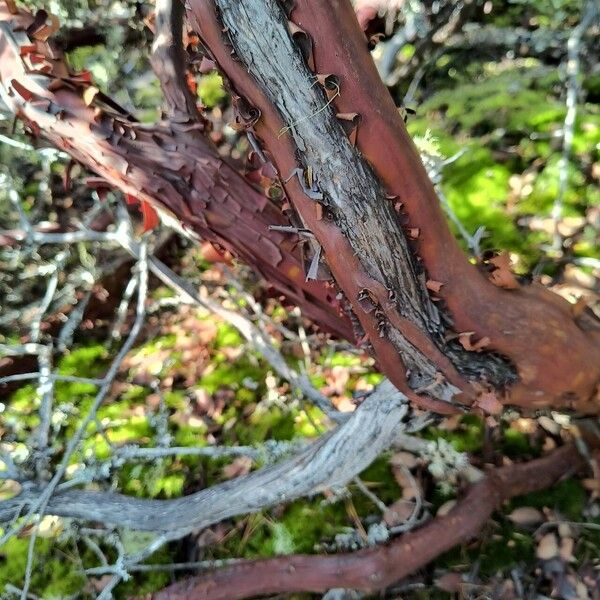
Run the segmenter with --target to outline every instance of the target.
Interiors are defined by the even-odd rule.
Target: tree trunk
[[[279,208],[221,157],[206,134],[204,122],[199,115],[184,113],[185,101],[175,90],[168,94],[171,120],[154,125],[141,124],[131,115],[92,86],[89,73],[71,74],[61,52],[47,43],[45,32],[39,30],[38,18],[21,9],[15,14],[0,0],[0,96],[9,109],[29,126],[34,135],[40,135],[100,176],[110,185],[175,217],[190,234],[220,245],[251,266],[270,284],[320,326],[339,337],[352,340],[354,336],[348,318],[342,314],[334,292],[322,282],[306,281],[301,253],[295,236],[270,230],[270,226],[286,226],[288,222]],[[167,72],[162,83],[171,90],[174,83]]]
[[[297,0],[294,7],[267,0],[188,0],[188,16],[233,89],[256,116],[248,123],[272,158],[299,219],[312,232],[323,248],[325,261],[361,325],[383,372],[417,404],[445,412],[457,406],[485,405],[491,392],[499,401],[531,408],[546,406],[596,413],[599,409],[598,384],[600,373],[600,325],[590,314],[577,315],[570,304],[536,284],[519,284],[500,255],[476,267],[470,264],[451,235],[432,186],[389,93],[380,80],[349,0]],[[359,127],[348,136],[347,120]]]

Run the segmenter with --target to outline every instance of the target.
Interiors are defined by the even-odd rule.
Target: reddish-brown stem
[[[332,588],[345,588],[369,591],[385,589],[428,563],[442,553],[475,537],[502,503],[516,496],[544,489],[552,485],[561,478],[584,467],[586,462],[571,443],[542,458],[523,464],[516,464],[492,470],[480,481],[473,485],[447,515],[435,518],[426,525],[396,539],[387,545],[348,553],[324,556],[297,555],[242,562],[174,584],[151,596],[151,600],[235,600],[271,594],[298,592],[323,592]]]

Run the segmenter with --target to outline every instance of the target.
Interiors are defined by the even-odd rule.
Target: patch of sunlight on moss
[[[506,218],[504,203],[509,190],[510,171],[502,165],[494,164],[489,150],[479,149],[472,153],[468,151],[456,164],[448,167],[444,187],[449,202],[458,217],[471,232],[482,225],[491,233],[492,246],[524,252],[528,249],[527,242],[510,219]]]
[[[271,318],[276,319],[283,319],[287,318],[288,314],[286,310],[283,306],[278,305],[273,308],[271,315]]]
[[[312,384],[315,388],[319,389],[325,386],[327,382],[324,376],[319,374],[311,374],[310,373],[309,378]]]
[[[264,370],[250,362],[246,356],[242,356],[236,362],[221,362],[219,365],[214,363],[209,366],[199,381],[197,385],[203,388],[210,394],[215,393],[219,388],[226,387],[233,387],[237,388],[242,385],[244,380],[248,378],[254,381],[264,381]],[[256,390],[254,394],[260,394]]]
[[[56,382],[55,387],[55,397],[58,402],[71,402],[75,397],[95,394],[97,391],[99,386],[92,384],[76,382]]]
[[[224,89],[222,77],[215,71],[201,77],[198,86],[198,95],[202,103],[206,108],[211,109],[225,99],[227,95]]]
[[[185,425],[180,425],[174,432],[174,445],[179,446],[188,446],[192,447],[205,445],[204,434],[206,431],[206,426],[202,429]],[[201,439],[202,443],[198,443]]]
[[[156,479],[150,487],[150,495],[154,497],[161,495],[167,498],[178,497],[182,495],[185,478],[184,474],[170,474]]]
[[[375,386],[379,385],[382,381],[383,381],[384,377],[381,373],[371,372],[373,373],[368,373],[363,375],[362,377],[366,382],[368,384]]]
[[[346,367],[359,366],[362,361],[360,357],[353,353],[341,352],[336,352],[329,355],[324,355],[321,359],[321,363],[322,365],[331,367],[338,366]]]
[[[174,298],[176,295],[174,290],[169,287],[165,286],[161,286],[153,290],[151,294],[152,299],[159,300],[169,298]]]
[[[115,427],[109,428],[106,432],[108,439],[115,444],[121,444],[135,441],[140,443],[147,440],[152,434],[152,429],[145,417],[132,416],[125,424]]]
[[[153,339],[138,348],[135,355],[142,356],[148,356],[158,351],[168,349],[172,349],[176,347],[177,339],[177,335],[173,333],[174,334],[166,334]]]
[[[127,415],[130,411],[131,407],[131,402],[122,398],[121,400],[101,406],[97,413],[98,419],[101,421],[108,418],[110,420],[123,418],[123,415]]]
[[[73,349],[58,362],[57,369],[58,373],[69,376],[88,377],[93,378],[103,372],[108,355],[107,349],[103,345],[97,344]]]
[[[294,430],[298,436],[307,437],[316,437],[320,435],[324,429],[323,420],[323,413],[318,408],[314,407],[306,406],[305,409],[300,411],[294,418]]]
[[[415,53],[415,46],[412,44],[404,44],[399,54],[400,57],[407,60],[413,57]]]
[[[129,403],[136,404],[142,402],[150,392],[146,388],[140,385],[130,384],[120,396],[120,401],[124,403]]]
[[[225,347],[237,347],[242,345],[243,341],[241,336],[237,330],[230,324],[220,321],[217,325],[217,334],[214,343],[214,348],[219,349]]]
[[[185,392],[178,390],[170,390],[163,393],[163,399],[166,406],[167,407],[174,410],[181,410],[185,408],[189,402]]]
[[[11,397],[9,407],[12,411],[27,414],[32,413],[35,408],[35,402],[38,397],[36,387],[32,384],[27,384],[14,392]]]
[[[79,567],[75,559],[70,560],[71,551],[64,552],[53,539],[42,539],[38,538],[35,547],[35,566],[32,572],[30,591],[45,599],[59,599],[68,597],[81,591],[85,583],[85,576],[79,571]],[[4,589],[6,584],[11,584],[21,588],[26,567],[29,538],[10,538],[3,547],[2,551],[6,559],[0,562],[0,590]]]
[[[95,457],[99,460],[103,460],[108,459],[111,453],[111,449],[106,439],[99,433],[98,433],[92,437],[89,437],[82,442],[82,452],[84,457],[89,458]],[[78,461],[74,458],[73,463]]]
[[[531,448],[528,436],[526,434],[511,427],[506,427],[502,433],[502,451],[510,457],[516,457],[531,453]]]

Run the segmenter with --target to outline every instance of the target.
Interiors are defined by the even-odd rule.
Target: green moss
[[[212,395],[220,389],[226,388],[234,391],[236,402],[227,406],[240,408],[255,401],[263,395],[266,370],[264,364],[247,352],[234,361],[229,360],[223,353],[219,353],[214,356],[211,364],[197,383],[197,387],[205,390]],[[252,389],[243,385],[246,380],[258,383],[256,389]]]
[[[278,514],[275,521],[266,514],[259,514],[248,517],[244,529],[247,533],[245,539],[238,533],[230,537],[218,550],[218,557],[242,556],[247,558],[271,556],[283,553],[313,553],[319,544],[332,540],[337,533],[341,533],[348,526],[349,520],[343,503],[328,504],[319,499],[310,501],[296,501],[285,507],[282,514]]]
[[[220,321],[217,326],[217,335],[214,344],[214,348],[218,349],[226,347],[238,347],[242,345],[243,341],[241,336],[237,329],[227,323]]]
[[[216,71],[202,76],[198,85],[198,94],[201,101],[204,106],[210,109],[223,101],[227,96],[223,86],[223,81],[221,76]]]
[[[465,147],[467,152],[457,161],[444,169],[443,188],[453,210],[470,232],[483,225],[490,234],[485,242],[489,247],[506,249],[518,253],[525,271],[540,259],[539,246],[549,242],[549,234],[524,230],[516,225],[519,215],[548,215],[558,192],[558,143],[552,134],[562,128],[565,114],[564,99],[553,91],[563,89],[556,71],[541,66],[534,60],[527,59],[509,63],[472,63],[458,75],[459,80],[448,81],[418,107],[418,117],[409,119],[410,134],[421,136],[429,129],[437,139],[440,150],[446,157]],[[584,208],[598,202],[600,194],[596,186],[586,184],[581,162],[589,163],[589,154],[600,142],[600,117],[597,107],[590,103],[578,108],[569,174],[569,185],[564,198],[565,215],[580,214]],[[521,175],[534,161],[538,164],[532,192],[511,204],[511,214],[507,214],[507,201],[511,193],[508,182],[512,174]],[[594,257],[597,250],[592,241],[581,253],[591,250]]]
[[[63,375],[85,377],[94,377],[98,375],[102,372],[108,357],[108,353],[106,347],[100,344],[82,346],[72,350],[61,359],[58,364],[58,372]]]
[[[85,583],[85,579],[72,553],[72,549],[63,548],[52,539],[37,538],[35,549],[35,563],[32,573],[30,592],[49,600],[65,598],[81,591]],[[3,590],[6,584],[11,584],[18,587],[22,586],[26,568],[29,538],[12,538],[6,542],[2,550],[4,558],[0,563],[0,590]]]
[[[385,456],[381,456],[374,461],[371,465],[360,474],[360,478],[366,483],[374,483],[368,487],[385,503],[390,504],[397,500],[401,496],[402,492],[397,484],[389,463],[389,457]],[[367,514],[373,511],[373,507],[370,500],[360,493],[354,494],[354,502],[359,513]]]
[[[514,507],[521,506],[531,506],[540,509],[547,507],[558,512],[566,518],[575,521],[580,521],[583,509],[586,503],[586,493],[579,481],[574,479],[567,479],[545,490],[520,497],[512,502],[510,510]]]
[[[517,457],[530,454],[532,450],[528,436],[520,431],[511,427],[505,427],[502,433],[501,451],[510,457]]]
[[[476,415],[464,415],[461,419],[457,427],[451,431],[444,430],[434,427],[430,427],[425,430],[422,435],[429,440],[444,439],[451,443],[456,451],[461,452],[476,452],[480,451],[483,445],[485,426],[484,421]]]

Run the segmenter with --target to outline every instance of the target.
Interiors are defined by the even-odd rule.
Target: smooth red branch
[[[372,592],[385,589],[424,566],[444,552],[475,537],[502,503],[514,497],[550,487],[560,479],[584,467],[587,463],[571,443],[540,459],[491,470],[482,480],[472,486],[447,515],[435,518],[426,525],[396,539],[387,545],[348,553],[323,556],[297,555],[242,562],[180,582],[150,596],[148,600],[239,600],[256,596],[298,592],[323,592],[332,588],[346,588]]]

